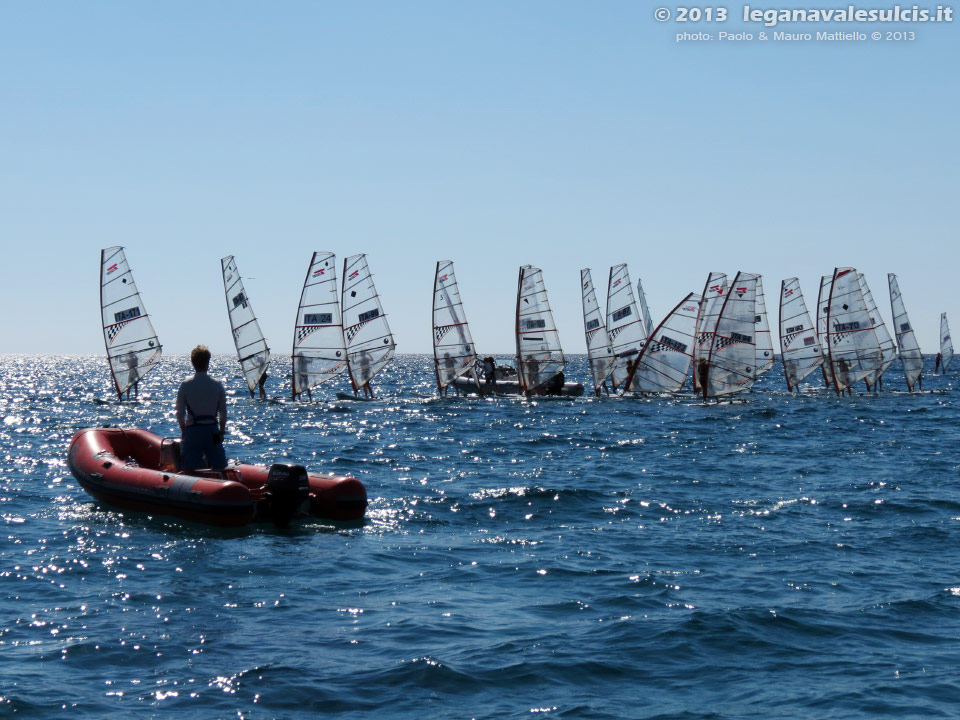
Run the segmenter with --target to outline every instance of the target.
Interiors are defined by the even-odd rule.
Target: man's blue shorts
[[[181,471],[188,471],[208,467],[217,470],[223,470],[227,464],[224,448],[222,444],[215,441],[219,433],[219,425],[192,425],[184,429],[182,437],[181,452]]]

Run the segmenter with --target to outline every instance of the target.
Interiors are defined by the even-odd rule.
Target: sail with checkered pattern
[[[345,258],[342,284],[341,305],[343,316],[343,330],[347,354],[348,370],[355,393],[363,388],[372,393],[369,383],[394,357],[396,345],[380,301],[365,255],[359,254]]]
[[[233,255],[221,259],[222,272],[228,315],[242,373],[252,396],[261,378],[265,373],[271,358],[270,352],[245,289]]]
[[[292,356],[292,398],[296,397],[321,383],[332,379],[346,370],[346,354],[340,308],[335,255],[330,252],[313,252],[302,290],[295,323]]]
[[[723,273],[711,272],[708,276],[701,298],[699,313],[697,322],[693,352],[693,383],[694,391],[698,393],[702,392],[699,376],[696,368],[701,367],[700,360],[705,358],[709,353],[713,338],[719,313],[723,303],[727,289],[727,276]]]
[[[433,309],[433,345],[436,375],[438,387],[441,391],[457,378],[469,372],[475,373],[475,363],[477,355],[465,314],[452,261],[445,260],[437,262],[435,275]],[[478,386],[480,381],[475,377]]]
[[[757,274],[738,272],[728,289],[718,316],[705,371],[699,367],[694,371],[702,378],[701,386],[704,397],[715,397],[750,389],[755,381],[757,360],[756,353],[756,300]]]
[[[116,246],[101,250],[100,289],[102,325],[108,360],[116,391],[120,397],[157,366],[161,358],[161,346],[133,278],[123,247]]]
[[[649,335],[627,379],[627,390],[636,393],[674,393],[679,391],[684,384],[691,367],[697,320],[700,309],[700,297],[690,292]]]
[[[788,391],[796,389],[799,383],[823,363],[823,352],[817,337],[816,328],[812,322],[801,291],[798,279],[794,277],[782,281],[780,301],[779,330],[782,358]]]

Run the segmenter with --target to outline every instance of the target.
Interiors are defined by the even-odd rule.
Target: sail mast
[[[781,354],[788,391],[792,392],[802,380],[823,363],[823,351],[818,341],[815,327],[812,323],[800,288],[798,279],[794,277],[782,281],[781,288],[779,329],[781,348]]]
[[[696,340],[693,350],[693,384],[694,392],[699,394],[702,390],[699,374],[700,362],[709,354],[720,310],[723,303],[726,290],[727,278],[724,273],[711,272],[706,280],[701,298],[696,330]]]
[[[611,267],[609,275],[607,305],[607,331],[613,348],[614,362],[610,377],[614,389],[622,388],[629,373],[629,365],[636,357],[641,349],[646,336],[633,294],[633,290],[626,264],[619,264]]]
[[[519,269],[516,321],[517,366],[520,388],[527,396],[550,387],[563,373],[565,362],[556,327],[549,303],[541,269],[526,264]]]
[[[704,399],[752,388],[756,373],[756,347],[755,343],[756,313],[756,274],[738,272],[725,297],[718,316],[707,362],[702,391]]]

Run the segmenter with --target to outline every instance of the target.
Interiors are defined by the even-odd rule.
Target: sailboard
[[[138,382],[157,366],[161,359],[162,349],[133,278],[123,247],[117,246],[101,250],[100,293],[103,331],[107,356],[115,388],[120,398],[133,387],[135,391]]]
[[[940,344],[941,372],[945,373],[952,359],[954,352],[948,324],[946,311],[941,314],[940,335]]]
[[[480,386],[475,367],[477,356],[460,295],[452,261],[437,261],[434,285],[433,312],[433,346],[436,377],[439,391],[442,393],[447,386],[463,374],[471,373],[478,387]]]
[[[528,265],[521,267],[519,272],[516,317],[517,368],[520,390],[527,395],[549,392],[558,381],[562,384],[565,361],[543,279],[541,269]]]
[[[629,372],[628,365],[634,361],[639,353],[646,338],[640,314],[634,296],[626,264],[618,264],[610,268],[607,301],[607,330],[613,350],[614,358],[613,368],[610,376],[614,389],[622,389]]]
[[[643,320],[644,336],[649,337],[655,329],[650,313],[642,285],[642,281],[638,278],[637,285],[637,299],[640,307]]]
[[[882,377],[883,373],[887,370],[897,357],[897,351],[893,340],[879,312],[878,308],[863,274],[858,272],[858,279],[867,309],[868,316],[876,334],[880,346],[881,356],[881,361],[878,369],[864,378],[868,390],[875,388]]]
[[[696,393],[701,393],[700,380],[696,369],[701,366],[700,360],[705,358],[709,354],[719,315],[727,289],[727,276],[723,273],[711,272],[708,276],[701,298],[700,306],[695,336],[696,340],[693,351],[693,386]]]
[[[705,359],[707,365],[695,368],[695,373],[700,376],[701,389],[704,398],[720,396],[749,389],[755,381],[757,360],[755,336],[756,324],[756,290],[758,275],[750,273],[738,272],[726,293],[718,315],[709,353]]]
[[[827,305],[826,330],[833,385],[838,394],[879,370],[883,360],[879,342],[866,305],[857,271],[848,267],[835,269],[833,276]]]
[[[613,369],[613,349],[607,332],[603,314],[600,309],[596,297],[590,269],[581,269],[582,301],[584,324],[588,361],[595,388],[595,394],[599,396],[603,385]]]
[[[811,321],[797,278],[793,277],[782,281],[779,318],[779,330],[782,358],[788,391],[792,392],[799,383],[823,363],[823,353],[815,327]]]
[[[755,373],[757,378],[768,371],[773,367],[775,357],[762,285],[762,277],[757,274],[756,289],[755,340],[756,344],[757,361]]]
[[[313,252],[302,290],[295,323],[292,356],[292,395],[294,399],[319,384],[335,377],[346,370],[346,353],[339,299],[335,255],[329,252]]]
[[[364,253],[345,258],[342,282],[341,306],[343,317],[343,333],[346,347],[348,371],[355,394],[362,390],[366,396],[373,396],[370,382],[394,357],[396,345],[385,315]]]
[[[915,386],[921,383],[921,377],[923,366],[923,357],[913,329],[910,323],[901,292],[899,288],[897,277],[894,273],[888,273],[888,282],[894,331],[896,335],[896,342],[903,368],[908,391],[913,392]]]
[[[234,342],[242,372],[252,398],[261,377],[265,374],[271,358],[270,352],[246,292],[233,255],[221,258],[221,263],[226,303]]]
[[[693,358],[697,320],[700,309],[700,297],[690,292],[681,302],[677,304],[658,326],[652,330],[626,381],[626,388],[633,393],[674,393],[679,391],[685,383]]]

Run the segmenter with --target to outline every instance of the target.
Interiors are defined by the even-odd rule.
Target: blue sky
[[[366,253],[401,352],[429,352],[431,292],[436,260],[453,259],[475,340],[481,352],[510,353],[518,266],[541,266],[566,351],[584,352],[578,270],[589,266],[599,286],[613,263],[628,262],[632,278],[641,277],[656,321],[689,291],[699,291],[710,270],[760,272],[772,307],[782,278],[798,275],[809,305],[814,305],[820,275],[847,264],[864,271],[885,318],[890,317],[885,273],[895,271],[923,351],[935,353],[941,311],[960,321],[955,299],[957,206],[958,24],[808,27],[801,30],[914,30],[913,42],[674,42],[677,31],[739,31],[742,4],[725,3],[732,18],[724,27],[656,22],[651,4],[635,0],[598,3],[540,0],[517,2],[104,2],[0,4],[0,215],[4,239],[0,353],[102,353],[97,283],[100,248],[122,244],[166,352],[179,353],[202,341],[218,352],[233,352],[218,260],[233,253],[272,349],[288,353],[300,287],[313,250]]]

